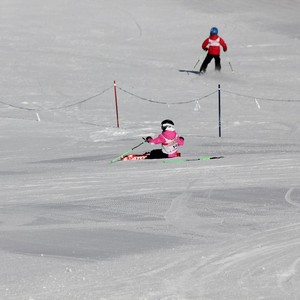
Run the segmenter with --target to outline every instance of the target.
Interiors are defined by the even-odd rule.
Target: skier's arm
[[[165,138],[160,134],[159,136],[153,139],[154,138],[147,138],[148,143],[153,144],[161,144],[165,142]]]
[[[227,45],[223,39],[221,37],[220,39],[220,43],[223,48],[223,51],[226,52],[227,50]]]
[[[177,138],[177,141],[179,146],[183,146],[184,144],[184,138],[180,136],[180,137]]]
[[[202,49],[206,51],[209,49],[207,47],[209,43],[209,39],[206,39],[203,43],[202,45]]]

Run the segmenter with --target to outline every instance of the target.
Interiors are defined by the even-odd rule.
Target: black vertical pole
[[[117,124],[117,128],[120,128],[119,120],[118,107],[118,101],[116,87],[116,81],[114,81],[114,92],[115,98],[116,114]]]
[[[219,120],[219,137],[221,137],[221,95],[220,84],[218,84],[218,104]]]

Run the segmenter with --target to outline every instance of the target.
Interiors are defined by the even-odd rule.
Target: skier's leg
[[[204,72],[202,73],[206,72],[207,67],[208,65],[211,61],[213,57],[212,55],[208,54],[207,55],[204,60],[200,68],[200,72]]]
[[[215,62],[215,69],[216,71],[220,71],[221,69],[221,61],[220,56],[214,56]]]
[[[155,159],[168,158],[168,155],[164,153],[163,153],[161,149],[155,149],[151,151],[149,156],[145,159]]]

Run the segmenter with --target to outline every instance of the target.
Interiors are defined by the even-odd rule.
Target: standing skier
[[[202,64],[200,69],[200,73],[205,73],[208,65],[214,57],[215,63],[215,70],[220,72],[221,68],[221,63],[220,54],[221,50],[220,48],[222,47],[224,52],[228,51],[227,50],[227,46],[225,42],[222,38],[218,36],[218,28],[214,27],[212,27],[210,31],[210,35],[209,38],[205,39],[202,45],[202,49],[205,51],[208,51],[207,55],[204,60]]]
[[[173,121],[167,119],[167,120],[162,121],[161,124],[162,133],[155,138],[150,137],[152,136],[148,136],[146,139],[147,142],[151,144],[161,144],[163,148],[159,149],[155,149],[151,151],[149,156],[146,159],[172,158],[178,156],[178,146],[183,146],[184,144],[184,138],[179,136],[175,130],[174,124]]]

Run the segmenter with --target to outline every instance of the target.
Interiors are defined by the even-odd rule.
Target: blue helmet
[[[210,35],[217,35],[218,33],[218,28],[216,27],[212,27],[210,31]]]

